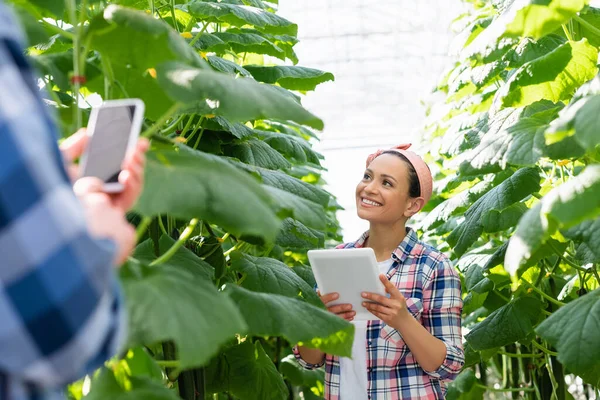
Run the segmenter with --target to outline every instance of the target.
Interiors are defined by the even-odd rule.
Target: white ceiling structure
[[[329,184],[328,190],[334,194],[345,209],[338,214],[346,241],[354,240],[367,228],[367,224],[356,217],[354,191],[356,184],[362,176],[366,156],[375,149],[418,140],[418,132],[424,121],[425,111],[422,101],[427,99],[444,69],[449,66],[448,48],[453,35],[449,29],[451,23],[465,8],[460,0],[381,0],[375,1],[353,0],[280,0],[279,14],[299,25],[299,43],[295,48],[302,66],[333,72],[337,80],[322,85],[303,99],[303,105],[325,120],[325,129],[316,148],[325,156],[324,164],[328,170],[325,177]]]

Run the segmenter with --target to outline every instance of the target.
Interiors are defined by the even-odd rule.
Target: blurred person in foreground
[[[101,192],[102,182],[94,178],[83,178],[72,182],[78,175],[77,167],[71,163],[83,153],[87,142],[84,129],[78,132],[57,146],[57,131],[41,99],[34,75],[24,56],[21,31],[7,6],[0,0],[0,400],[64,400],[64,386],[99,367],[119,349],[125,338],[124,308],[115,269],[125,261],[135,245],[135,231],[125,218],[126,211],[131,208],[141,193],[147,141],[142,139],[125,162],[119,178],[126,190],[116,196]]]

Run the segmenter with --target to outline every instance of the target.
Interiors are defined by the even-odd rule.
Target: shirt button
[[[372,341],[370,339],[368,342],[368,345],[372,345]]]

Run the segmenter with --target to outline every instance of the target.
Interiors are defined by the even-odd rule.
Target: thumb
[[[74,183],[73,188],[74,191],[77,196],[81,196],[92,193],[103,193],[103,182],[101,179],[94,177],[84,177],[79,179]]]

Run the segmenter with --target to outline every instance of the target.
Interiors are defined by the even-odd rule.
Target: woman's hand
[[[362,293],[362,298],[369,300],[376,302],[377,303],[365,302],[361,303],[367,310],[393,328],[399,330],[399,328],[410,314],[406,306],[406,301],[404,297],[400,292],[387,278],[384,274],[380,274],[380,281],[384,284],[386,292],[390,295],[390,298],[374,293]]]
[[[329,293],[322,296],[318,290],[317,293],[324,304],[327,307],[328,311],[341,317],[348,321],[352,321],[357,313],[352,310],[352,304],[341,304],[329,306],[329,304],[339,298],[339,294],[335,292]]]

